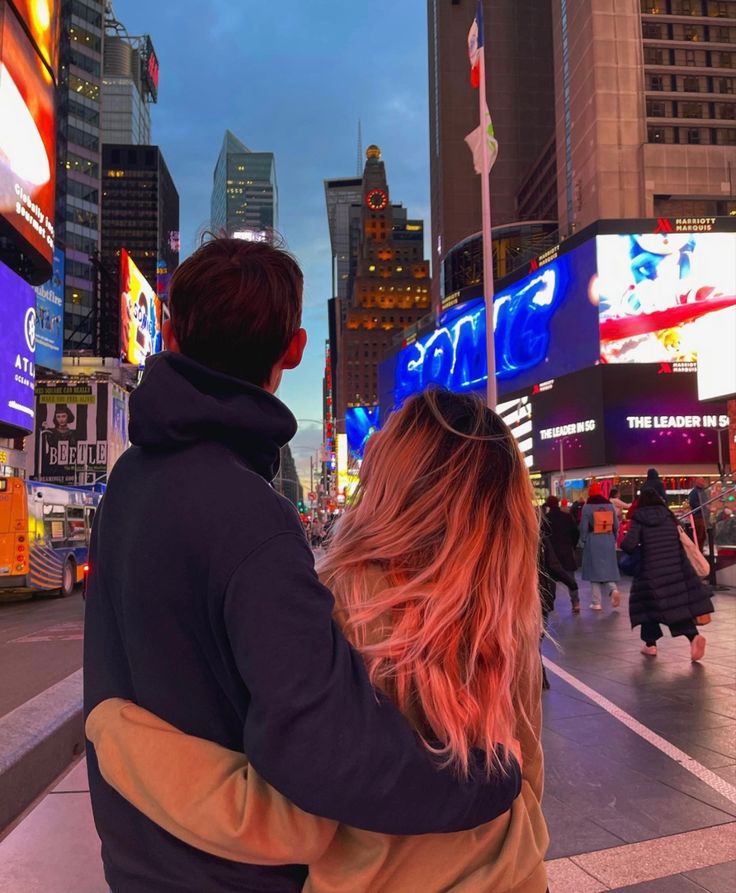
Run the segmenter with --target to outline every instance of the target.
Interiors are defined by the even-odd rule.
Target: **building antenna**
[[[356,169],[357,176],[361,176],[363,168],[363,159],[362,136],[362,123],[360,119],[358,120],[357,143],[357,171]]]

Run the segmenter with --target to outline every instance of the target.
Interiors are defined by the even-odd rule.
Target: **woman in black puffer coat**
[[[638,506],[631,519],[631,527],[622,543],[622,549],[630,554],[641,545],[641,563],[632,585],[629,603],[629,610],[632,628],[641,625],[642,653],[656,657],[658,640],[662,635],[660,624],[668,625],[673,636],[685,635],[691,643],[691,660],[699,660],[704,656],[706,641],[698,632],[694,620],[697,616],[712,613],[714,609],[707,590],[691,566],[680,542],[677,521],[655,490],[646,489],[641,492]]]

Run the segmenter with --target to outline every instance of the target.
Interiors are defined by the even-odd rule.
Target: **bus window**
[[[53,542],[57,543],[62,542],[66,539],[64,507],[59,505],[43,505],[44,525],[44,530],[46,538]]]
[[[87,537],[85,523],[85,513],[83,507],[66,507],[66,537],[68,542],[85,542]]]

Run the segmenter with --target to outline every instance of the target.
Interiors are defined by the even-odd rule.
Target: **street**
[[[81,667],[84,605],[80,590],[78,590],[68,599],[36,598],[26,601],[0,602],[0,677],[3,681],[0,687],[0,718]]]

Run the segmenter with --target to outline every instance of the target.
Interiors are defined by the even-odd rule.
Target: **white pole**
[[[493,299],[494,295],[490,186],[488,169],[490,165],[486,116],[487,103],[486,94],[485,47],[485,33],[483,39],[484,46],[480,56],[479,74],[480,78],[479,90],[480,122],[482,141],[482,171],[481,175],[482,193],[482,227],[484,280],[483,284],[486,313],[486,340],[488,373],[487,394],[487,402],[490,409],[495,409],[497,402],[497,392],[495,356]]]

